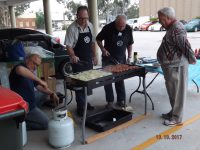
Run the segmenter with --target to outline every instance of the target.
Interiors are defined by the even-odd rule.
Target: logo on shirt
[[[89,43],[90,41],[90,39],[87,35],[84,39],[85,43]]]
[[[123,41],[122,40],[118,40],[120,41],[117,41],[117,46],[121,47],[123,45]]]

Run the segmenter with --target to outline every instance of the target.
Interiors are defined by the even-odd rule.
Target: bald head
[[[125,29],[126,25],[126,16],[124,15],[118,15],[115,20],[115,26],[118,31],[123,31]]]

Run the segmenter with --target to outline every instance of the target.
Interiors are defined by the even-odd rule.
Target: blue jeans
[[[48,129],[48,123],[49,119],[46,113],[43,112],[40,108],[42,105],[46,100],[47,95],[42,93],[38,91],[35,93],[36,101],[36,107],[29,111],[26,117],[25,122],[26,120],[27,129],[30,130],[44,130]]]

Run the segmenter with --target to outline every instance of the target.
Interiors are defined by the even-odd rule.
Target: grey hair
[[[157,12],[160,13],[170,18],[175,18],[175,12],[174,8],[170,7],[165,7],[161,9]]]
[[[126,15],[122,14],[121,14],[117,16],[115,20],[118,22],[118,21],[122,19],[126,21],[127,19]]]

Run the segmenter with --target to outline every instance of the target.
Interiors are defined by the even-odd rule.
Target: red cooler
[[[28,111],[28,107],[27,103],[23,100],[23,98],[16,93],[8,89],[4,88],[0,86],[0,149],[3,150],[21,150],[23,149],[22,142],[22,130],[19,124],[24,121],[26,112]]]

